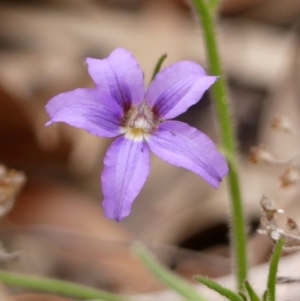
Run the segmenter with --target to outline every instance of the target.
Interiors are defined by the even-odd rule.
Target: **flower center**
[[[139,106],[131,108],[125,115],[123,122],[123,126],[122,128],[124,132],[126,138],[137,141],[141,141],[147,139],[152,132],[156,129],[158,125],[158,121],[156,120],[155,115],[145,102],[142,102]]]

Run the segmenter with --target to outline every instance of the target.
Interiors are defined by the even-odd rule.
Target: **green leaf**
[[[248,301],[246,295],[245,296],[244,292],[240,291],[238,292],[239,296],[241,296],[243,301]]]
[[[269,301],[268,294],[269,296],[268,291],[269,290],[265,290],[264,294],[263,295],[263,301]]]
[[[158,72],[159,72],[163,63],[167,57],[167,54],[163,54],[159,59],[157,62],[153,72],[153,74],[151,78],[151,81],[153,81],[153,80]]]
[[[276,293],[275,294],[276,288],[276,279],[279,261],[284,243],[284,238],[285,237],[281,236],[276,245],[272,254],[269,267],[269,272],[267,284],[267,288],[268,292],[267,294],[268,298],[266,298],[270,301],[275,301],[275,297]]]
[[[245,281],[245,287],[249,296],[250,300],[253,301],[260,301],[260,300],[256,293],[248,281]]]
[[[195,279],[201,283],[205,285],[209,288],[217,292],[221,295],[232,301],[243,301],[243,298],[239,295],[232,291],[222,286],[216,282],[206,277],[200,276],[196,276]]]
[[[196,290],[188,283],[159,264],[156,259],[154,259],[152,255],[148,253],[144,247],[140,243],[136,243],[132,246],[135,253],[148,270],[159,280],[164,284],[172,289],[178,293],[187,300],[194,301],[205,301],[204,297],[200,296]]]
[[[65,281],[39,277],[35,276],[23,275],[4,271],[0,271],[0,282],[10,286],[19,287],[31,290],[36,291],[67,296],[76,299],[81,299],[85,300],[92,299],[97,299],[107,301],[123,301],[130,300],[120,296],[110,293],[96,289],[73,283]]]

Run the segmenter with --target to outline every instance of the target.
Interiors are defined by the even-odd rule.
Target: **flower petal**
[[[110,54],[108,58],[100,60],[100,59],[87,58],[86,61],[88,66],[88,70],[90,75],[98,88],[110,94],[113,99],[125,110],[128,110],[132,105],[136,105],[142,102],[144,98],[144,84],[143,73],[137,61],[130,52],[122,48],[118,48]]]
[[[184,123],[176,121],[168,121],[161,124],[157,133],[151,136],[147,143],[151,151],[155,153],[159,157],[167,162],[176,166],[183,167],[190,170],[204,178],[209,184],[216,188],[217,188],[222,179],[228,173],[228,168],[225,159],[217,150],[212,140],[203,133],[194,128],[191,127]]]
[[[195,62],[187,61],[183,61],[174,64],[164,69],[158,73],[150,85],[145,97],[149,106],[157,113],[160,118],[169,119],[173,118],[184,112],[192,105],[198,102],[201,98],[206,90],[217,80],[217,76],[207,76],[201,66]]]
[[[75,90],[57,95],[48,102],[46,106],[46,110],[51,120],[45,124],[47,126],[57,122],[64,122],[72,126],[83,129],[92,134],[103,137],[114,137],[120,134],[120,122],[123,116],[123,112],[120,106],[112,100],[110,96],[94,89],[75,89]]]
[[[132,203],[142,188],[150,171],[150,156],[148,148],[144,142],[137,142],[121,137],[114,141],[108,150],[104,160],[104,169],[101,177],[102,181],[102,186],[104,197],[103,206],[106,217],[112,219],[119,221],[130,214]]]

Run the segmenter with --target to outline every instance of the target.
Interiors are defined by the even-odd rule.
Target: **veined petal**
[[[92,134],[102,137],[114,137],[120,134],[120,123],[123,116],[123,112],[120,106],[108,95],[103,94],[102,92],[94,89],[75,89],[75,90],[57,95],[48,102],[46,106],[46,111],[50,117],[50,121],[46,123],[47,126],[57,122],[64,122],[72,126],[83,129]]]
[[[114,100],[126,111],[133,105],[136,105],[142,102],[144,98],[144,82],[143,73],[137,61],[130,52],[122,48],[118,48],[110,54],[108,58],[100,60],[101,59],[87,58],[86,60],[88,67],[88,71],[93,80],[98,88],[109,93]]]
[[[192,105],[198,102],[201,98],[206,90],[217,80],[217,76],[207,76],[203,68],[197,63],[189,61],[183,61],[174,64],[164,69],[156,75],[155,79],[152,82],[149,87],[145,97],[149,106],[157,113],[160,118],[167,119],[173,118],[184,112]]]
[[[157,133],[153,134],[147,142],[150,150],[163,160],[178,167],[183,167],[192,171],[200,176],[204,179],[211,185],[216,188],[217,188],[222,179],[228,172],[228,167],[224,158],[217,150],[212,140],[203,133],[194,128],[191,127],[184,123],[176,121],[168,121],[161,124]]]
[[[103,205],[105,217],[119,221],[130,214],[132,204],[142,188],[150,171],[150,158],[149,149],[143,141],[137,142],[121,137],[112,143],[104,159],[104,169],[101,177],[102,181],[102,186],[104,197]]]

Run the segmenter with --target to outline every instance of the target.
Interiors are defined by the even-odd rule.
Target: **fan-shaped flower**
[[[95,89],[82,88],[60,94],[52,98],[46,106],[46,110],[50,117],[50,121],[46,125],[58,122],[64,122],[72,126],[83,129],[91,134],[102,137],[117,137],[108,150],[104,160],[104,169],[101,177],[104,197],[103,206],[106,217],[119,221],[130,214],[132,204],[142,188],[150,171],[150,150],[160,158],[171,164],[188,169],[205,179],[209,184],[216,188],[228,171],[226,162],[222,155],[217,151],[213,142],[203,133],[182,122],[169,120],[184,112],[192,105],[199,101],[205,91],[218,79],[214,76],[207,76],[201,66],[194,62],[184,61],[176,63],[164,69],[158,73],[145,93],[143,74],[137,62],[130,52],[119,47],[111,53],[108,58],[100,60],[91,58],[87,58],[88,71],[95,84]]]

